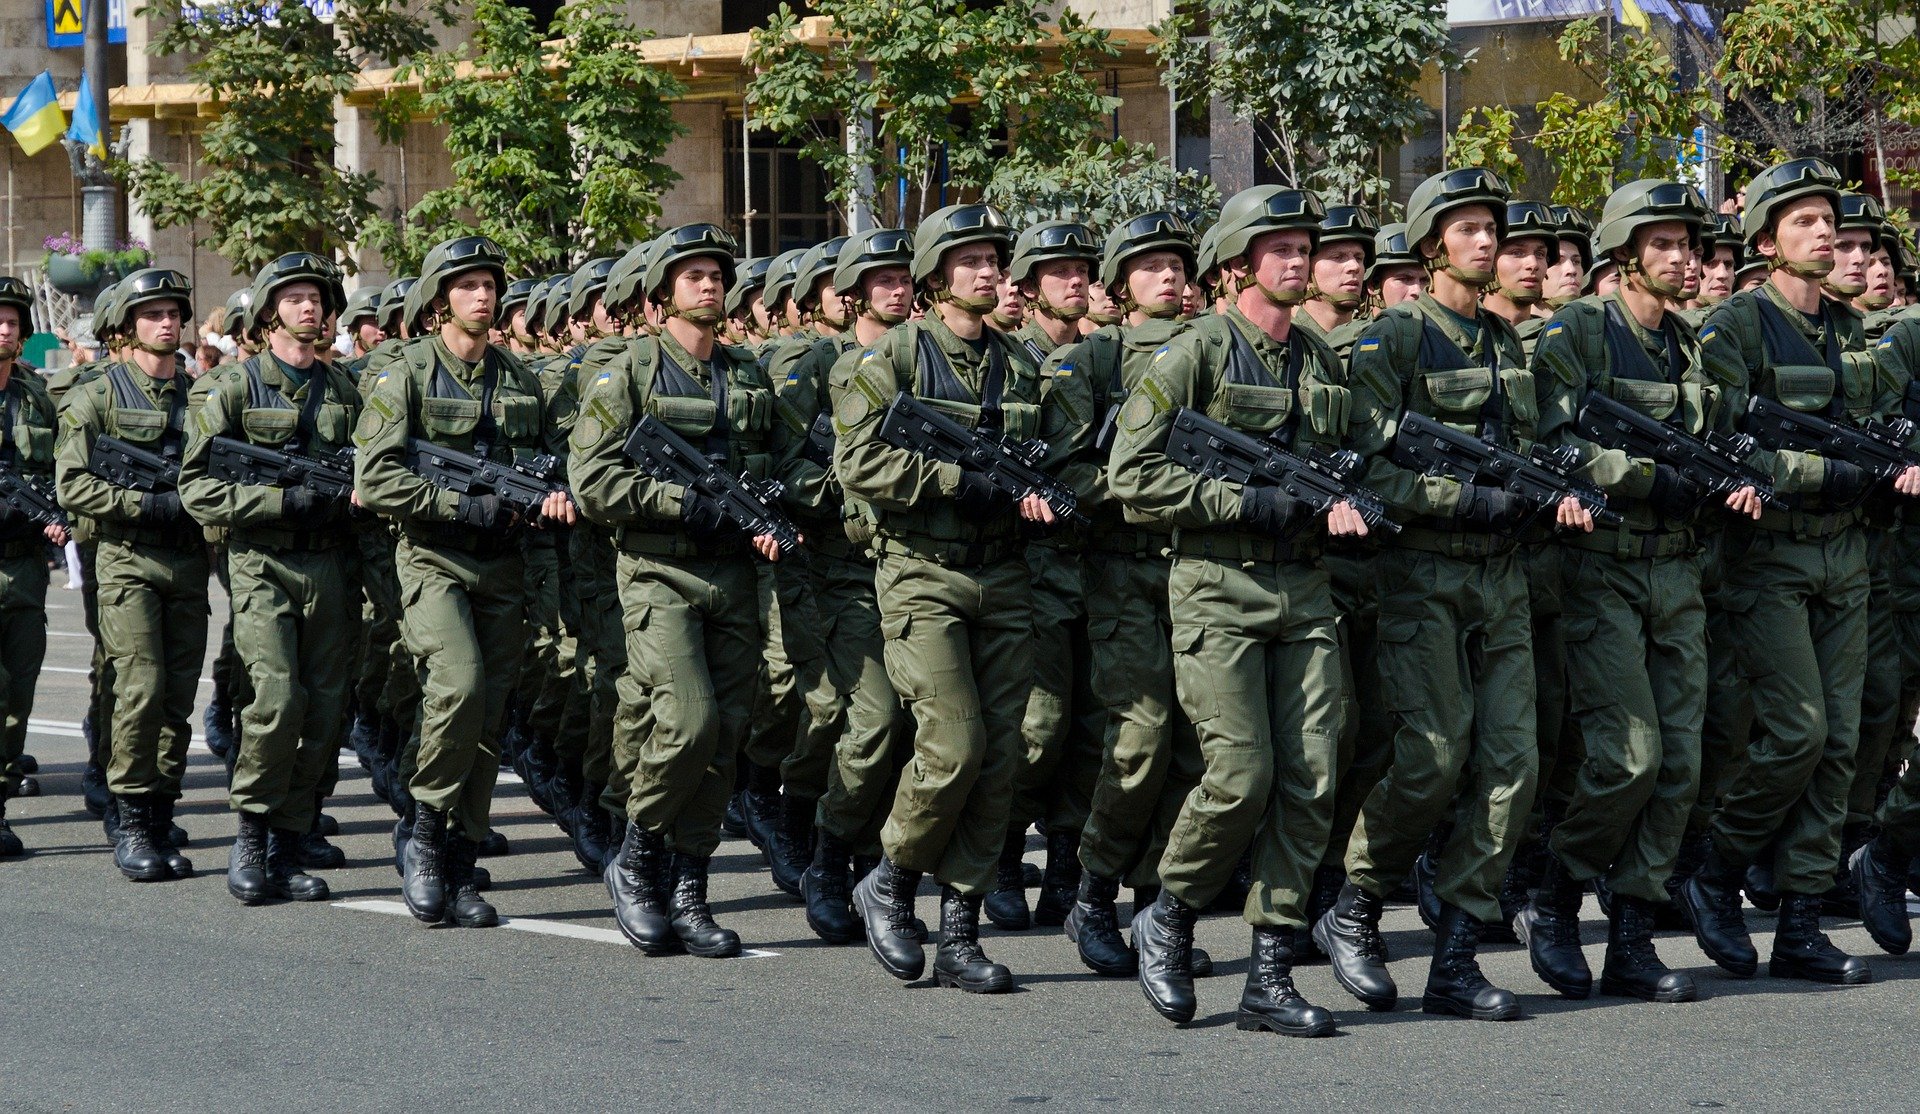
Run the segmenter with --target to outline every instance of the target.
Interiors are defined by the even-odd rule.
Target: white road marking
[[[624,948],[631,948],[630,944],[620,931],[564,922],[526,918],[501,917],[500,927],[540,934],[615,944]],[[333,907],[412,917],[404,902],[378,899],[360,899],[330,903]],[[781,954],[761,949],[745,949],[738,958],[776,957]]]
[[[50,630],[47,633],[49,637],[54,637],[84,639],[91,641],[94,636],[84,631],[75,632]]]

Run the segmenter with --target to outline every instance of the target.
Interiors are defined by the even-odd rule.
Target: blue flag
[[[90,86],[91,75],[83,72],[71,124],[67,132],[67,138],[83,144],[104,162],[107,158],[102,122],[97,115]]]

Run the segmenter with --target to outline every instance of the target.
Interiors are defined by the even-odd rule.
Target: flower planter
[[[107,266],[96,264],[90,265],[79,256],[66,254],[49,254],[46,259],[46,272],[49,283],[62,293],[79,296],[92,295],[109,282],[114,281],[119,277]]]

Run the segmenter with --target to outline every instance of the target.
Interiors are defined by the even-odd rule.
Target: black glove
[[[1463,484],[1456,509],[1456,519],[1462,526],[1497,533],[1511,533],[1518,529],[1537,509],[1531,500],[1512,494],[1503,488],[1473,484]]]
[[[1647,497],[1649,504],[1663,517],[1671,519],[1685,518],[1697,512],[1706,496],[1704,488],[1669,465],[1655,464],[1653,481]]]
[[[332,520],[338,507],[336,501],[322,496],[311,489],[302,486],[283,489],[282,519],[295,528],[312,528],[320,526]]]
[[[964,469],[954,496],[959,512],[964,519],[977,524],[987,523],[1011,511],[1017,501],[994,487],[984,473]]]
[[[1290,496],[1275,487],[1249,484],[1243,487],[1240,502],[1240,523],[1252,531],[1267,536],[1283,539],[1290,539],[1315,517],[1309,505]]]
[[[142,524],[163,527],[180,523],[185,515],[177,490],[143,494],[140,503],[140,520]]]
[[[513,509],[496,494],[477,496],[461,495],[456,510],[456,521],[463,525],[486,531],[500,531],[511,525],[514,520]]]
[[[694,488],[688,487],[682,495],[682,524],[688,535],[701,545],[713,545],[738,540],[743,536],[739,528],[728,519],[719,501]]]
[[[1872,473],[1839,459],[1823,458],[1825,470],[1820,492],[1824,499],[1838,506],[1851,506],[1859,502],[1874,486],[1876,478]]]

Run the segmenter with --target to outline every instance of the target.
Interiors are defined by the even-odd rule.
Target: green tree
[[[1347,201],[1381,207],[1390,184],[1378,174],[1378,148],[1399,141],[1429,118],[1430,110],[1416,90],[1423,68],[1430,64],[1448,72],[1463,64],[1449,40],[1445,0],[1206,0],[1207,35],[1194,38],[1196,4],[1179,4],[1160,28],[1159,56],[1167,68],[1164,78],[1183,104],[1200,105],[1216,97],[1233,113],[1252,122],[1274,166],[1289,183]]]
[[[372,60],[403,60],[431,47],[431,20],[448,20],[451,0],[339,0],[331,25],[317,19],[307,5],[276,0],[221,0],[216,4],[158,0],[140,13],[163,19],[150,49],[158,55],[190,55],[189,75],[207,89],[221,110],[202,135],[200,160],[191,182],[149,158],[119,168],[133,196],[163,229],[199,221],[212,230],[199,244],[229,260],[237,273],[249,272],[278,255],[296,249],[333,254],[346,249],[375,209],[370,196],[380,183],[373,175],[343,170],[335,165],[334,100],[354,89],[363,66]]]
[[[1078,220],[1102,231],[1128,216],[1156,208],[1178,212],[1200,226],[1210,223],[1222,200],[1210,177],[1197,171],[1175,169],[1150,146],[1118,140],[1052,167],[1003,166],[984,192],[983,199],[998,206],[1016,227],[1053,219]]]
[[[908,224],[938,206],[941,190],[986,190],[1000,174],[1026,175],[1097,155],[1097,139],[1118,102],[1100,93],[1096,70],[1116,53],[1107,36],[1067,8],[1054,29],[1041,24],[1042,5],[1029,0],[979,6],[959,0],[818,0],[814,10],[833,21],[832,42],[819,53],[798,39],[799,18],[785,3],[765,28],[755,31],[748,60],[756,73],[745,94],[752,122],[800,145],[803,158],[820,168],[829,184],[829,199],[846,214],[863,205],[885,221]],[[892,186],[902,180],[908,189],[903,212]],[[870,141],[859,139],[862,122],[871,122]],[[856,139],[850,150],[845,131],[855,125]]]
[[[672,118],[670,103],[685,87],[667,71],[647,65],[632,45],[650,35],[631,26],[621,0],[576,0],[561,9],[552,27],[558,39],[550,53],[526,8],[503,0],[477,0],[470,42],[419,57],[396,76],[419,80],[418,107],[446,127],[454,183],[423,195],[399,221],[369,221],[365,238],[396,271],[412,270],[452,224],[470,224],[502,246],[515,273],[531,274],[561,269],[643,238],[655,231],[662,193],[681,177],[661,159],[667,147],[685,129]]]

